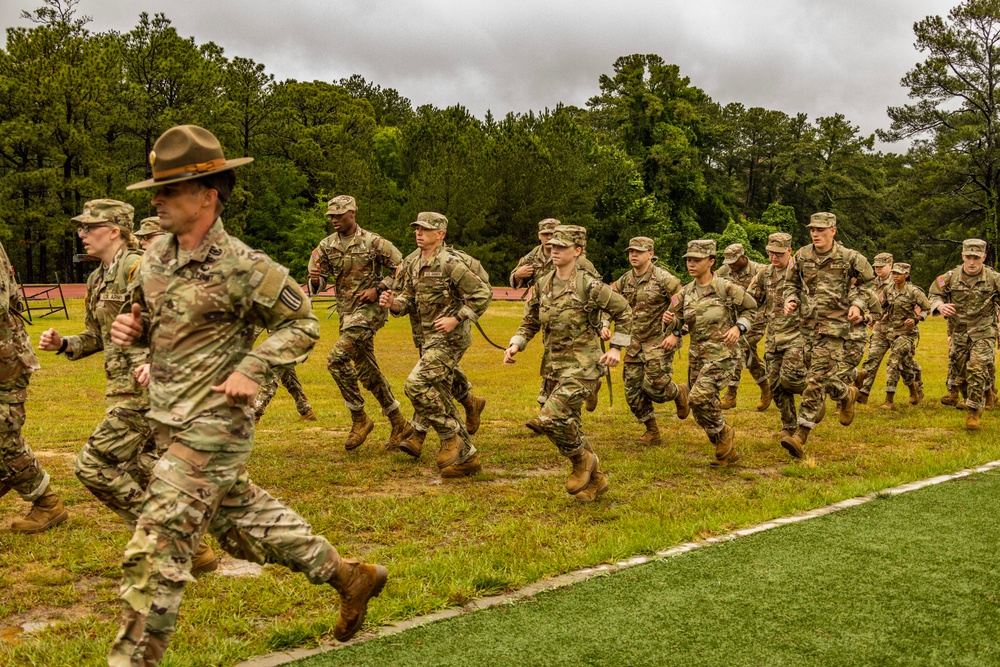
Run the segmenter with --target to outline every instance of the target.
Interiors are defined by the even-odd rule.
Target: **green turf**
[[[341,665],[626,665],[828,666],[837,665],[1000,665],[1000,581],[997,570],[1000,536],[996,529],[1000,498],[1000,472],[990,472],[903,495],[880,498],[867,505],[595,579],[573,587],[539,595],[531,600],[441,622],[300,661],[298,667]]]

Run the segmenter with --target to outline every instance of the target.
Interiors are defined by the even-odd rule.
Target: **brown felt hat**
[[[149,162],[152,169],[153,178],[129,185],[125,190],[132,190],[156,187],[166,184],[185,181],[232,169],[252,162],[254,158],[246,157],[229,160],[225,158],[221,145],[216,137],[206,129],[193,125],[180,125],[169,129],[158,138],[149,156]]]

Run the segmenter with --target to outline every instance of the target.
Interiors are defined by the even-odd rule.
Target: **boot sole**
[[[735,453],[722,460],[717,460],[710,462],[710,466],[718,468],[725,467],[731,464],[738,462],[742,458],[740,454]]]
[[[11,532],[23,534],[36,534],[42,532],[62,523],[68,519],[68,511],[65,511],[44,526],[38,528],[26,529],[18,529],[11,527]]]
[[[796,443],[787,441],[791,438],[786,437],[781,440],[781,445],[792,457],[797,459],[802,457],[803,451]]]
[[[601,497],[606,494],[610,487],[610,483],[605,479],[604,483],[595,493],[594,498],[580,497],[583,492],[578,492],[578,494],[574,494],[574,498],[579,502],[584,503],[589,503],[594,502]]]
[[[461,471],[449,472],[448,468],[441,471],[442,478],[449,479],[455,479],[465,477],[470,477],[482,471],[482,467],[481,464],[467,471]]]
[[[656,446],[662,444],[662,438],[657,437],[648,441],[645,441],[641,439],[637,439],[636,443],[640,445],[651,446]]]
[[[375,582],[369,594],[361,606],[361,610],[355,623],[348,631],[339,635],[335,631],[334,635],[338,642],[345,642],[352,638],[362,626],[367,613],[367,606],[370,600],[378,596],[383,589],[387,581],[388,575],[388,571],[383,565],[375,565],[376,569]]]

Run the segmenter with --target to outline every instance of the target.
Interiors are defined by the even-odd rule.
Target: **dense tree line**
[[[0,58],[0,235],[24,282],[49,281],[57,270],[65,281],[82,279],[82,269],[71,260],[81,250],[70,220],[89,198],[110,197],[132,202],[139,217],[150,214],[147,192],[126,193],[124,185],[150,175],[147,157],[157,136],[175,123],[197,123],[215,132],[230,156],[253,155],[226,214],[227,229],[303,275],[309,252],[326,233],[325,199],[348,192],[359,201],[358,223],[388,237],[405,251],[414,248],[408,224],[420,210],[438,210],[450,218],[449,241],[478,256],[499,284],[518,257],[534,245],[537,221],[548,216],[587,227],[591,241],[587,254],[608,278],[624,270],[627,239],[640,233],[657,239],[660,261],[676,269],[688,239],[713,236],[723,244],[742,240],[761,262],[767,235],[781,228],[807,243],[804,223],[812,212],[829,209],[838,215],[841,241],[870,255],[886,249],[915,265],[914,277],[921,285],[958,259],[961,238],[983,234],[995,247],[1000,216],[1000,149],[996,90],[1000,75],[1000,0],[967,0],[944,19],[932,16],[916,24],[917,46],[928,58],[902,79],[915,104],[889,110],[891,124],[882,138],[913,141],[907,154],[883,153],[843,115],[816,118],[717,102],[656,54],[619,57],[584,108],[571,106],[479,119],[463,107],[414,106],[409,99],[356,75],[333,82],[276,81],[261,62],[226,55],[221,46],[181,36],[164,14],[142,14],[130,32],[91,32],[88,17],[76,15],[76,0],[43,0],[43,7],[23,14],[32,26],[9,28]]]

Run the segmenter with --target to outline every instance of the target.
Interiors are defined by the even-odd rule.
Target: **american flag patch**
[[[944,287],[945,283],[944,276],[940,276],[937,278],[937,282],[940,287]]]
[[[675,294],[671,299],[671,305],[675,307],[679,304],[680,300],[679,295]]]

